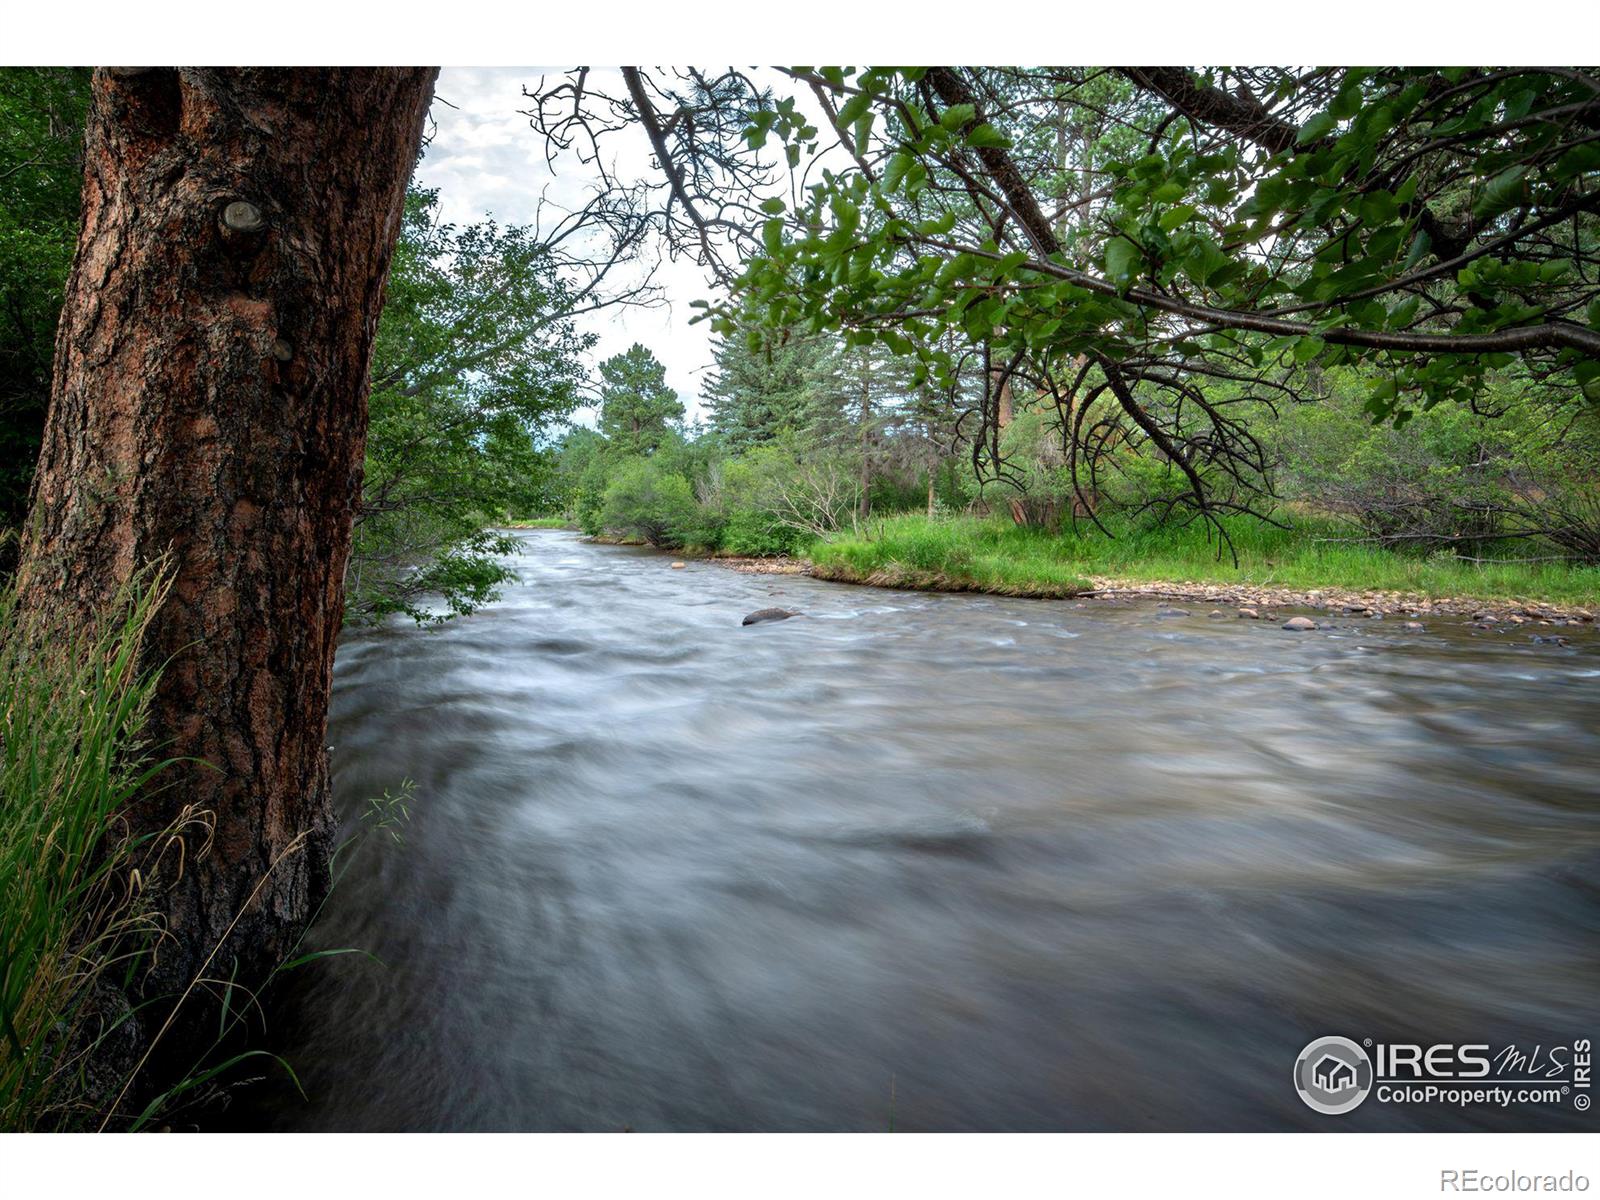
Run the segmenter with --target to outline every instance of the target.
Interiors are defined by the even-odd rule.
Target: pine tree
[[[636,342],[629,350],[608,359],[600,367],[602,381],[599,427],[616,452],[633,455],[650,453],[660,445],[673,423],[682,423],[684,408],[676,393],[666,382],[665,368],[645,346]]]
[[[837,371],[838,348],[830,337],[816,335],[790,336],[754,348],[744,336],[719,341],[715,351],[715,372],[702,394],[711,415],[710,427],[723,444],[735,452],[791,434],[814,434],[838,423],[841,397],[833,382]]]

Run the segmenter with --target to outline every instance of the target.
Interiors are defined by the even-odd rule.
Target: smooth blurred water
[[[384,965],[349,955],[310,967],[285,1049],[312,1101],[273,1100],[249,1119],[289,1129],[737,1130],[1594,1128],[1570,1108],[1462,1109],[1366,1105],[1344,1118],[1321,1117],[1302,1105],[1290,1083],[1295,1055],[1312,1036],[1549,1044],[1600,1033],[1600,645],[1586,628],[1564,649],[1438,623],[1421,635],[1357,617],[1308,635],[1253,621],[1159,616],[1155,603],[1049,602],[885,591],[756,575],[535,531],[502,603],[428,632],[403,625],[349,636],[338,652],[332,762],[350,830],[366,799],[415,781],[404,844],[366,840],[315,933],[318,944],[370,949]],[[775,603],[804,610],[804,618],[741,628],[743,614]]]

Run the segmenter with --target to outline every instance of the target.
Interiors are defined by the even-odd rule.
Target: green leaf
[[[1296,363],[1305,363],[1316,357],[1325,348],[1325,344],[1321,338],[1313,337],[1301,337],[1293,349],[1293,358]]]
[[[854,138],[855,148],[858,155],[864,155],[869,142],[874,115],[869,111],[857,118],[854,124]]]
[[[948,108],[940,115],[939,122],[945,129],[954,131],[959,129],[975,118],[976,114],[975,106],[970,104],[958,104]]]
[[[1012,144],[1011,140],[989,123],[984,123],[977,126],[966,135],[966,142],[975,149],[992,148],[1007,148]]]
[[[884,170],[882,178],[882,186],[885,191],[892,194],[898,189],[907,172],[915,161],[912,156],[904,152],[897,152],[889,160]]]
[[[762,212],[769,214],[780,214],[785,211],[786,205],[783,199],[774,197],[763,200],[760,206]]]
[[[1171,233],[1175,229],[1190,219],[1196,211],[1196,205],[1186,204],[1174,207],[1164,212],[1158,220],[1159,227],[1165,232]]]
[[[1406,258],[1402,266],[1402,273],[1411,271],[1431,249],[1431,239],[1427,233],[1419,231],[1413,239]]]
[[[1317,114],[1308,120],[1298,131],[1296,140],[1298,145],[1306,145],[1319,140],[1335,127],[1336,117],[1330,112],[1323,112]]]
[[[780,218],[772,218],[764,222],[762,234],[764,247],[769,255],[776,257],[781,253],[783,245],[784,221]]]
[[[1363,224],[1372,229],[1392,221],[1398,215],[1399,205],[1394,194],[1380,189],[1368,193],[1361,198],[1358,211]]]
[[[1124,292],[1133,282],[1141,265],[1142,255],[1139,247],[1127,237],[1116,237],[1107,242],[1104,253],[1104,265],[1107,277]]]
[[[873,98],[862,91],[851,96],[840,109],[838,113],[838,124],[842,127],[852,126],[869,108]]]
[[[1488,183],[1479,195],[1473,207],[1473,216],[1480,220],[1492,219],[1526,202],[1527,194],[1525,179],[1528,169],[1525,165],[1518,165],[1503,172]]]

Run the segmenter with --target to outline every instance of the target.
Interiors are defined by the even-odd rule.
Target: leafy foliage
[[[55,329],[76,242],[82,172],[81,142],[89,96],[89,71],[75,68],[0,68],[0,526],[17,527],[25,514],[32,474],[38,455],[50,389]]]
[[[1263,410],[1304,396],[1310,368],[1361,367],[1370,415],[1400,423],[1443,402],[1469,404],[1514,364],[1549,404],[1600,398],[1600,76],[1587,69],[1124,68],[823,68],[781,70],[787,96],[738,71],[625,72],[627,100],[601,99],[560,84],[542,98],[536,123],[560,135],[626,116],[645,126],[664,168],[661,229],[722,269],[737,295],[709,312],[724,337],[759,319],[775,330],[839,330],[850,345],[878,344],[916,363],[916,378],[955,398],[976,395],[978,465],[1003,474],[997,440],[1002,385],[1031,390],[1061,411],[1068,471],[1074,477],[1113,447],[1171,465],[1172,488],[1155,502],[1167,514],[1202,519],[1228,538],[1227,513],[1261,510],[1268,452],[1255,431]]]
[[[583,374],[579,357],[594,339],[578,332],[571,319],[576,297],[551,250],[532,229],[485,222],[461,228],[439,222],[436,192],[411,192],[374,349],[366,471],[348,586],[351,616],[368,620],[401,611],[421,622],[473,611],[514,573],[502,557],[515,549],[514,540],[482,532],[484,525],[513,511],[534,511],[547,505],[551,457],[538,445],[579,403]],[[444,597],[443,614],[423,601],[434,594]]]

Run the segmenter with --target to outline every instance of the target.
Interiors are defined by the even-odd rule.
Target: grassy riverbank
[[[511,529],[558,529],[574,531],[578,530],[578,525],[564,517],[544,517],[542,518],[530,518],[507,521],[500,527]]]
[[[983,591],[1009,595],[1059,597],[1085,593],[1107,579],[1144,583],[1226,585],[1247,588],[1397,592],[1437,598],[1454,597],[1592,607],[1600,600],[1600,568],[1551,563],[1472,563],[1450,555],[1410,556],[1367,544],[1326,540],[1349,535],[1341,528],[1311,518],[1286,531],[1246,519],[1229,524],[1239,566],[1199,527],[1148,529],[1112,526],[1112,539],[1088,527],[1053,534],[999,520],[903,516],[868,522],[861,529],[816,543],[809,552],[817,575],[824,578],[923,589]]]

